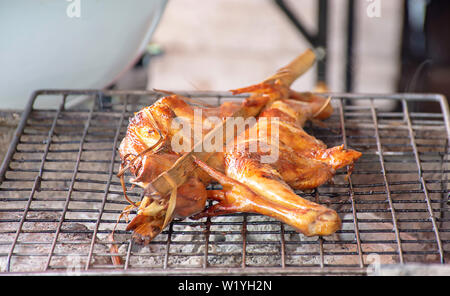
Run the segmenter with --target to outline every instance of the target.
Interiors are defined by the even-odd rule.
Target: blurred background
[[[194,0],[174,0],[169,2],[159,25],[152,39],[155,46],[162,54],[151,59],[147,73],[146,87],[176,90],[226,90],[257,82],[271,74],[306,48],[311,47],[326,49],[326,60],[295,83],[292,87],[299,90],[313,90],[318,80],[325,80],[330,90],[338,92],[382,93],[405,92],[426,92],[450,95],[450,33],[450,1],[442,0],[332,0],[286,0],[282,1],[268,0],[225,0],[203,1],[201,6]]]
[[[0,0],[0,65],[0,111],[1,153],[9,141],[20,113],[34,90],[46,88],[102,88],[125,89],[206,90],[223,91],[256,83],[272,74],[307,48],[312,48],[326,53],[324,59],[292,86],[300,91],[313,90],[319,81],[325,82],[330,91],[368,93],[418,92],[450,94],[450,0],[202,0],[134,0],[130,1],[110,0],[89,1],[85,0],[20,0],[14,1]],[[380,108],[392,109],[396,106],[386,101]],[[415,106],[425,112],[428,106]]]
[[[165,55],[155,59],[150,68],[149,84],[163,88],[200,89],[228,89],[257,82],[270,75],[281,66],[286,64],[306,48],[313,47],[326,47],[326,68],[321,77],[326,79],[330,89],[334,91],[345,91],[346,81],[346,67],[349,66],[354,78],[354,91],[379,92],[390,92],[395,90],[399,67],[399,55],[403,1],[381,1],[381,16],[369,17],[366,11],[370,2],[341,0],[328,1],[308,0],[293,1],[255,0],[242,1],[236,0],[205,1],[201,7],[195,5],[196,1],[177,0],[170,2],[153,39],[165,49]],[[358,62],[347,66],[346,54],[349,5],[353,5],[355,22],[352,27],[355,41],[351,50]],[[293,88],[312,91],[319,75],[317,67],[295,83]],[[299,29],[294,22],[299,22]],[[308,36],[303,35],[303,28]]]

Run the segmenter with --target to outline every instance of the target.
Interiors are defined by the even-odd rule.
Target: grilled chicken
[[[154,179],[173,166],[180,157],[191,150],[194,143],[198,142],[193,131],[200,128],[201,134],[205,135],[221,122],[211,122],[211,116],[223,120],[239,109],[245,109],[246,114],[256,117],[255,124],[247,126],[219,151],[210,153],[207,161],[196,160],[197,166],[193,171],[186,172],[189,176],[184,183],[174,189],[170,196],[164,196],[159,200],[146,196],[138,203],[131,202],[138,210],[138,214],[129,224],[126,230],[132,230],[136,239],[148,242],[161,231],[171,219],[190,217],[195,219],[235,212],[250,212],[270,216],[290,225],[307,236],[332,234],[340,228],[341,222],[335,211],[300,197],[293,191],[315,188],[330,180],[334,175],[336,170],[354,163],[361,155],[358,151],[345,149],[341,146],[329,148],[321,141],[306,133],[302,128],[307,120],[324,120],[334,111],[326,98],[308,93],[299,93],[288,88],[294,79],[292,75],[284,75],[291,69],[300,72],[295,66],[283,68],[275,75],[261,84],[232,91],[235,93],[252,93],[243,103],[228,102],[216,108],[194,106],[188,103],[189,99],[176,95],[170,95],[139,111],[130,121],[126,135],[119,148],[122,164],[121,176],[127,168],[136,177],[130,182],[144,188],[148,187]],[[222,184],[223,190],[206,190],[206,185],[216,181]],[[182,149],[173,149],[174,139],[180,144],[180,133],[182,142],[187,141],[190,145],[181,145]],[[189,122],[190,130],[184,129],[174,122]],[[205,209],[207,199],[217,202]],[[272,151],[278,152],[273,158]],[[272,137],[274,130],[277,137]],[[169,178],[168,182],[176,183]]]
[[[306,120],[313,119],[314,115],[321,118],[329,116],[332,111],[331,107],[320,110],[326,100],[318,96],[296,93],[296,100],[289,99],[278,100],[274,102],[261,113],[255,125],[236,137],[230,153],[225,153],[224,174],[203,163],[198,162],[201,167],[223,185],[224,189],[208,192],[210,198],[219,202],[194,217],[196,218],[234,212],[249,212],[258,213],[273,217],[290,225],[307,236],[316,235],[330,235],[340,228],[340,220],[336,212],[325,207],[299,197],[292,189],[310,189],[315,188],[330,180],[335,175],[335,170],[352,163],[362,155],[358,151],[344,149],[340,146],[328,149],[324,143],[307,134],[302,127]],[[270,142],[271,137],[265,137],[266,142],[260,137],[252,138],[252,135],[260,135],[262,130],[268,132],[278,130],[278,137],[274,143]],[[261,158],[268,155],[268,151],[278,151],[273,163],[262,163]],[[252,152],[250,148],[252,142],[258,151]],[[271,122],[270,118],[278,119]]]

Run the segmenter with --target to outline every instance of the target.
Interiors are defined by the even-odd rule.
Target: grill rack
[[[32,274],[220,274],[366,274],[379,264],[389,265],[414,263],[443,264],[449,262],[450,240],[449,190],[448,186],[450,125],[447,101],[442,95],[413,94],[371,95],[349,94],[331,94],[335,112],[326,122],[329,127],[307,126],[306,131],[324,141],[329,147],[342,144],[362,152],[363,156],[356,164],[351,176],[347,179],[345,169],[337,173],[333,184],[325,184],[309,193],[297,192],[304,197],[326,205],[336,210],[342,218],[343,228],[333,236],[308,238],[298,234],[290,227],[270,218],[254,214],[235,214],[198,220],[175,221],[146,247],[138,246],[129,239],[130,234],[124,230],[127,223],[121,221],[115,234],[123,264],[114,266],[110,257],[108,236],[125,204],[117,174],[120,162],[116,149],[125,133],[129,118],[136,111],[158,99],[162,94],[150,91],[86,90],[40,90],[33,94],[25,110],[0,170],[0,270],[7,273]],[[243,96],[214,92],[179,92],[186,96],[218,103],[228,100],[240,100]],[[410,103],[423,101],[440,106],[441,113],[410,112]],[[379,110],[377,103],[381,99],[396,100],[399,111],[389,112]],[[56,108],[44,109],[35,108],[37,100],[48,100],[48,95],[60,101]],[[81,107],[66,108],[70,101],[81,97],[86,98]],[[138,201],[142,191],[135,189],[127,193]]]

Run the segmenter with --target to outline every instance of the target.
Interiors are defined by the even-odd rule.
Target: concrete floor
[[[155,88],[175,90],[226,90],[248,85],[260,81],[288,62],[308,47],[308,44],[272,0],[222,0],[206,1],[186,0],[170,0],[152,41],[162,46],[165,54],[152,60],[149,69],[148,88]],[[356,58],[355,66],[353,70],[355,77],[355,92],[364,92],[389,93],[395,91],[397,80],[402,1],[380,1],[381,16],[370,18],[368,12],[370,2],[359,0],[357,4],[356,41],[354,51]],[[330,2],[329,17],[329,49],[328,54],[329,88],[333,91],[342,91],[344,87],[344,63],[346,12],[347,0],[334,0]],[[316,0],[291,1],[285,1],[311,30],[315,30]],[[315,70],[308,73],[292,86],[298,90],[311,90],[315,83]]]

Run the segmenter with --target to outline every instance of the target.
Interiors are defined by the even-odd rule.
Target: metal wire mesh
[[[337,172],[332,184],[324,184],[312,192],[297,192],[302,196],[335,209],[341,217],[344,226],[336,234],[326,237],[305,237],[290,227],[270,218],[254,214],[235,214],[198,220],[175,221],[147,246],[140,246],[130,241],[130,233],[125,231],[126,221],[120,221],[115,235],[121,264],[114,265],[111,259],[109,235],[126,203],[117,175],[120,163],[117,148],[126,131],[129,117],[142,107],[150,104],[160,97],[158,93],[147,91],[45,90],[34,93],[23,116],[0,171],[0,267],[2,272],[28,273],[33,272],[127,273],[174,274],[314,274],[366,274],[372,264],[445,263],[449,261],[450,241],[449,192],[449,117],[446,99],[437,95],[373,95],[333,94],[334,115],[325,122],[326,126],[309,125],[305,130],[330,146],[343,145],[361,151],[364,155],[356,164],[349,179],[345,170]],[[225,93],[196,92],[182,94],[219,104],[224,101],[242,99]],[[423,101],[440,106],[442,113],[411,113],[409,104],[416,101]],[[35,109],[36,100],[46,100],[50,96],[59,99],[59,105],[50,109]],[[399,104],[396,111],[383,111],[377,107],[380,99],[394,100]],[[128,195],[136,201],[140,199],[141,189],[132,189]],[[84,103],[67,109],[71,101],[84,98]]]

